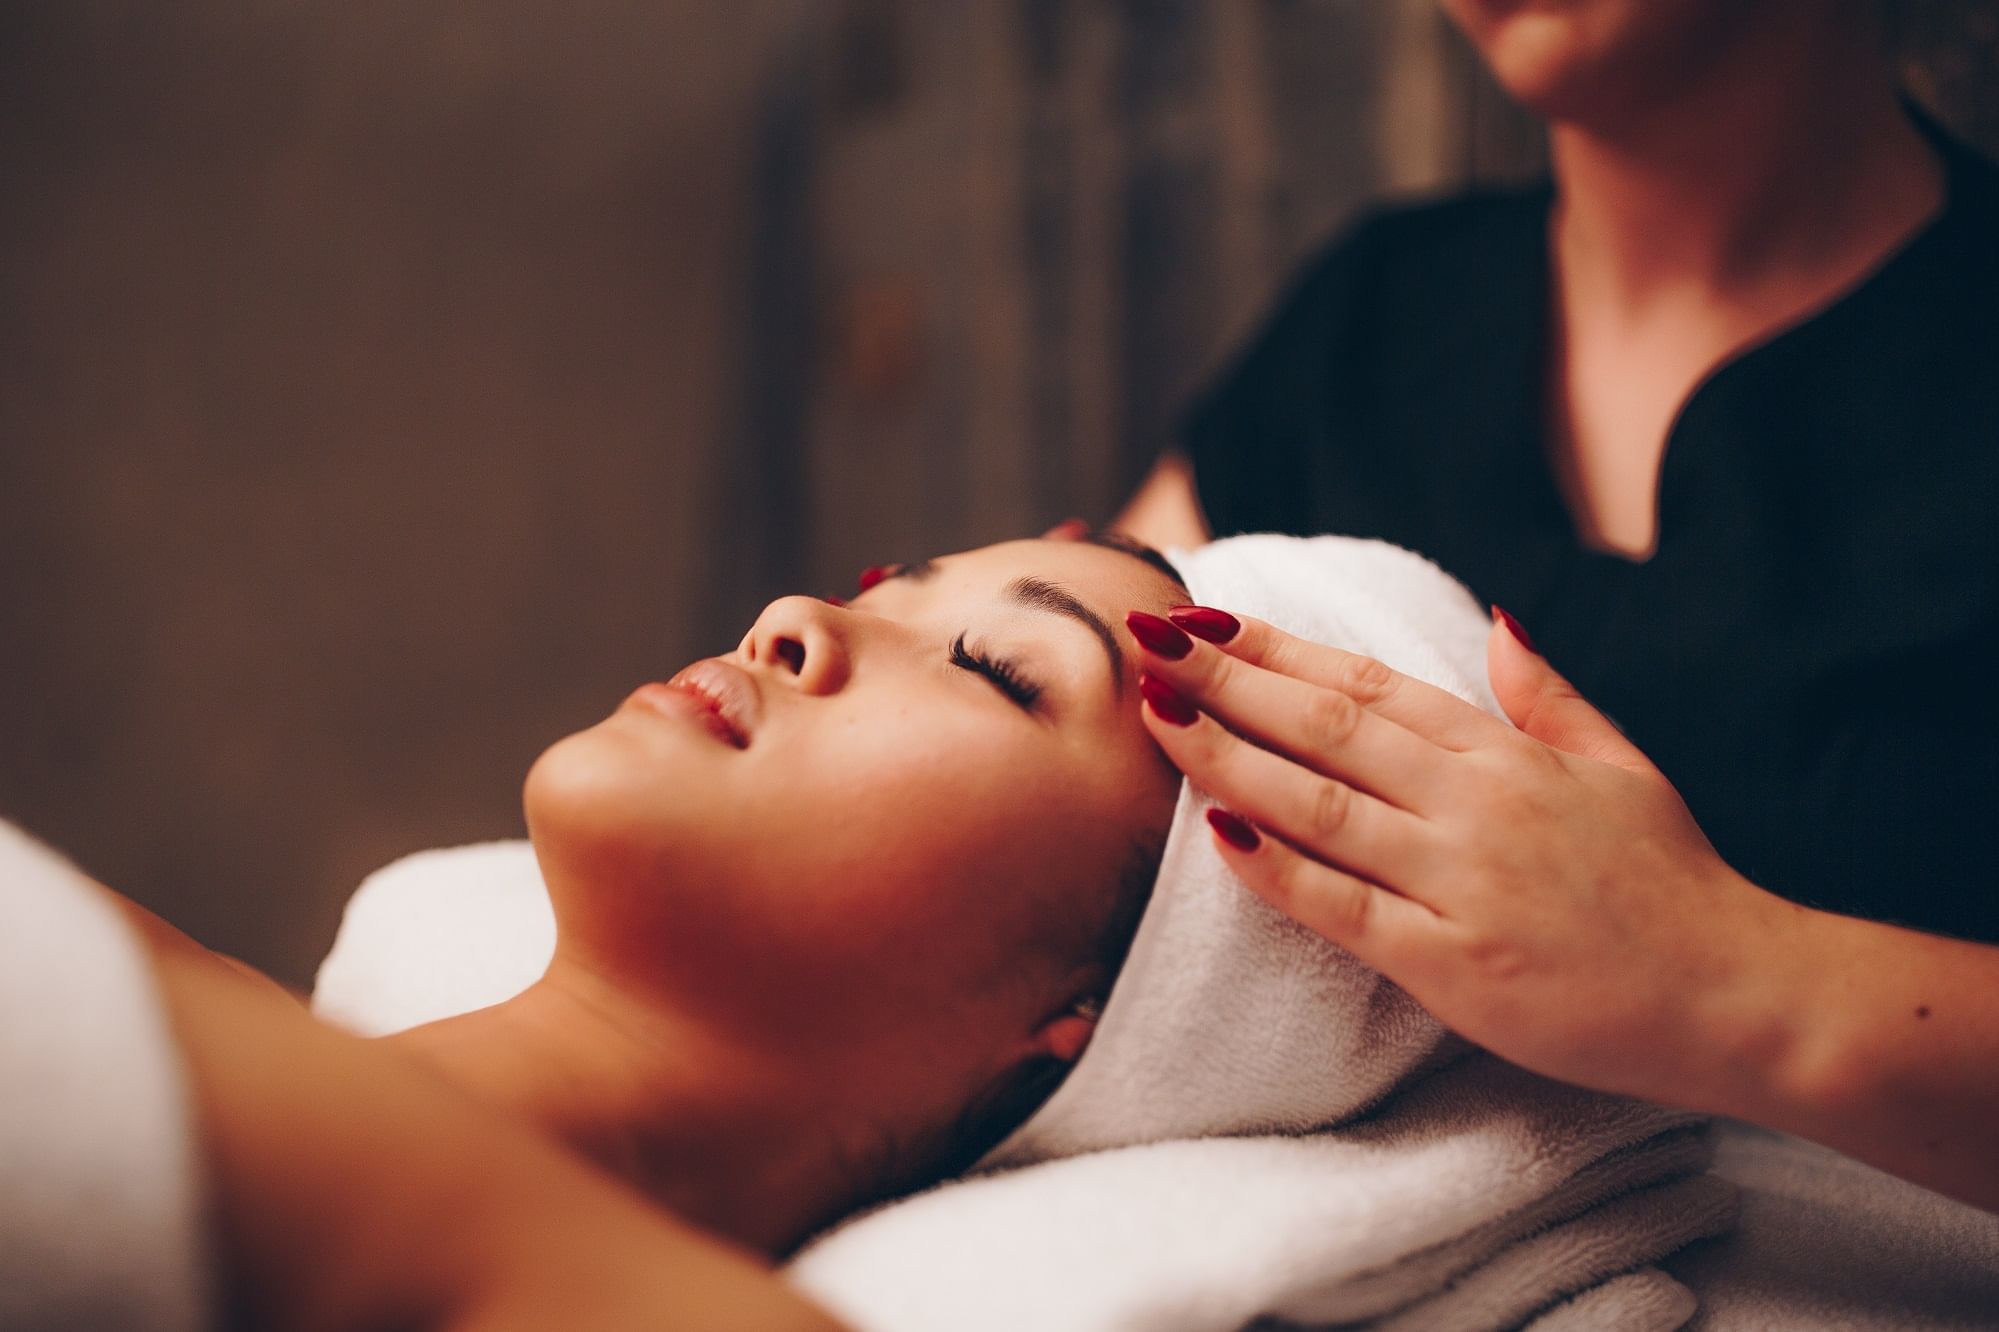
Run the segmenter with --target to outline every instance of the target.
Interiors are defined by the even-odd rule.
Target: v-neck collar
[[[1521,373],[1528,401],[1520,406],[1518,389],[1487,401],[1516,403],[1516,413],[1498,414],[1516,424],[1508,433],[1520,474],[1514,478],[1521,514],[1558,543],[1564,561],[1615,576],[1640,576],[1657,564],[1693,520],[1674,484],[1691,463],[1689,440],[1701,437],[1700,423],[1723,406],[1739,383],[1752,382],[1760,368],[1787,355],[1795,345],[1834,334],[1851,319],[1866,320],[1870,307],[1887,298],[1906,273],[1920,268],[1943,243],[1973,186],[1972,174],[1979,161],[1915,106],[1905,104],[1911,118],[1938,154],[1944,175],[1943,196],[1937,209],[1887,251],[1867,271],[1817,305],[1717,360],[1688,390],[1669,420],[1656,488],[1657,526],[1652,554],[1641,560],[1588,545],[1559,486],[1548,450],[1546,391],[1554,294],[1550,226],[1555,189],[1551,180],[1534,193],[1536,242],[1528,247],[1521,290],[1534,292],[1533,306],[1514,331],[1529,363]]]

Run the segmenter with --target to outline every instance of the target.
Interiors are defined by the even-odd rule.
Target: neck
[[[643,1007],[611,981],[559,955],[543,980],[510,1001],[387,1038],[480,1100],[527,1121],[684,1219],[768,1253],[782,1254],[855,1203],[861,1191],[840,1144],[861,1139],[841,1129],[866,1122],[829,1103],[821,1088],[810,1089],[701,1025]]]
[[[1553,125],[1550,144],[1560,190],[1551,238],[1564,278],[1628,309],[1687,292],[1754,303],[1763,289],[1857,278],[1936,211],[1943,197],[1942,167],[1902,110],[1892,75],[1865,26],[1828,22],[1771,25],[1767,37],[1747,34],[1666,102]]]

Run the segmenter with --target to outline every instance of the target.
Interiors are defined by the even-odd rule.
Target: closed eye
[[[1017,664],[1006,658],[996,658],[979,649],[967,647],[965,634],[961,633],[953,641],[950,648],[951,665],[985,676],[999,691],[1024,710],[1033,712],[1042,693],[1041,687],[1026,677]]]

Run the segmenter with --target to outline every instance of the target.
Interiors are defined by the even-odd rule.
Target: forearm
[[[1890,1172],[1989,1210],[1999,1207],[1999,948],[1790,906],[1786,925],[1758,944],[1765,967],[1723,1026],[1728,1032],[1704,1107],[1818,1141]]]

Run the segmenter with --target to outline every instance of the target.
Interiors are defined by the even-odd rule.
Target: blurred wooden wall
[[[1297,257],[1368,196],[1534,171],[1539,135],[1493,92],[1428,0],[590,0],[579,3],[253,0],[3,0],[0,30],[0,814],[16,817],[197,936],[302,985],[362,873],[419,846],[518,834],[518,781],[542,745],[603,715],[632,685],[734,644],[760,603],[784,590],[839,591],[862,564],[961,547],[1112,509],[1168,435],[1175,403],[1250,322]],[[1991,5],[1980,0],[1910,22],[1931,96],[1994,146]]]

